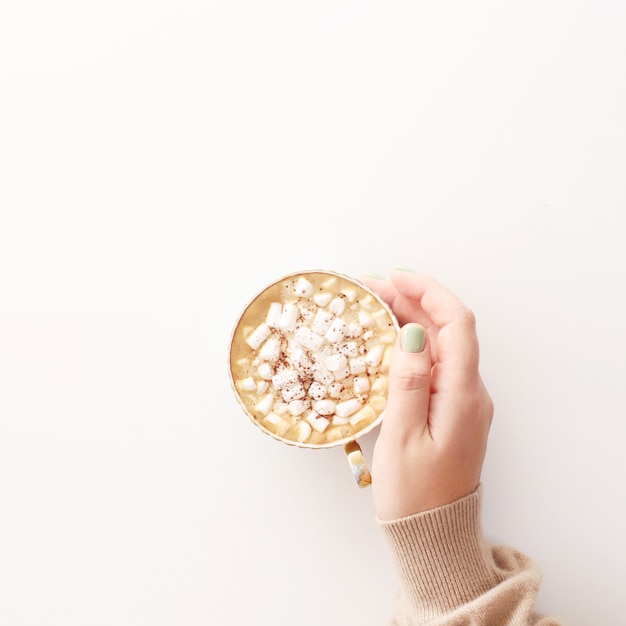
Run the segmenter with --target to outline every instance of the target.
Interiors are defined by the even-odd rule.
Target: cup
[[[378,295],[357,279],[332,271],[322,270],[305,270],[282,276],[259,291],[245,307],[233,329],[229,349],[229,375],[232,388],[243,411],[262,432],[283,443],[304,448],[317,449],[343,446],[357,485],[362,488],[371,484],[371,476],[356,438],[375,428],[382,419],[386,403],[388,371],[399,325],[390,308]]]

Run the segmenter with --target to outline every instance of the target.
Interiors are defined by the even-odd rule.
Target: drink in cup
[[[358,484],[369,484],[369,477],[356,438],[374,428],[381,420],[386,402],[388,369],[398,329],[397,321],[382,299],[359,281],[335,272],[316,270],[290,274],[272,283],[255,296],[245,308],[234,329],[230,346],[230,377],[236,396],[245,413],[262,431],[287,444],[310,448],[324,448],[345,445]]]

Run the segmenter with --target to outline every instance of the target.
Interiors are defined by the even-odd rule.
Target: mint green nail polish
[[[400,265],[402,264],[398,265],[395,265],[395,269],[397,270],[415,273],[417,271],[411,267],[404,265]]]
[[[424,348],[426,335],[425,334],[425,329],[421,326],[417,324],[407,324],[402,328],[401,337],[402,352],[417,353],[422,352]]]
[[[364,276],[365,275],[369,277],[378,279],[382,279],[386,278],[382,275],[374,272],[364,272]]]

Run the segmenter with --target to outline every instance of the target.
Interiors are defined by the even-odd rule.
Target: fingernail
[[[365,272],[364,275],[365,275],[372,278],[378,279],[382,279],[386,278],[382,275],[374,272]]]
[[[420,324],[407,324],[402,328],[401,335],[401,344],[403,352],[416,353],[422,352],[424,348],[426,335],[425,334],[425,330]]]
[[[399,264],[401,265],[395,265],[395,269],[398,270],[402,271],[415,273],[417,271],[411,267],[405,265]]]

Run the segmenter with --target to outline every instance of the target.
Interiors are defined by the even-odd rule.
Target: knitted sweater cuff
[[[496,564],[482,534],[480,518],[482,489],[480,485],[473,493],[450,504],[398,520],[379,522],[392,550],[404,592],[413,609],[421,618],[430,619],[450,612],[482,595],[502,581],[507,576]]]

